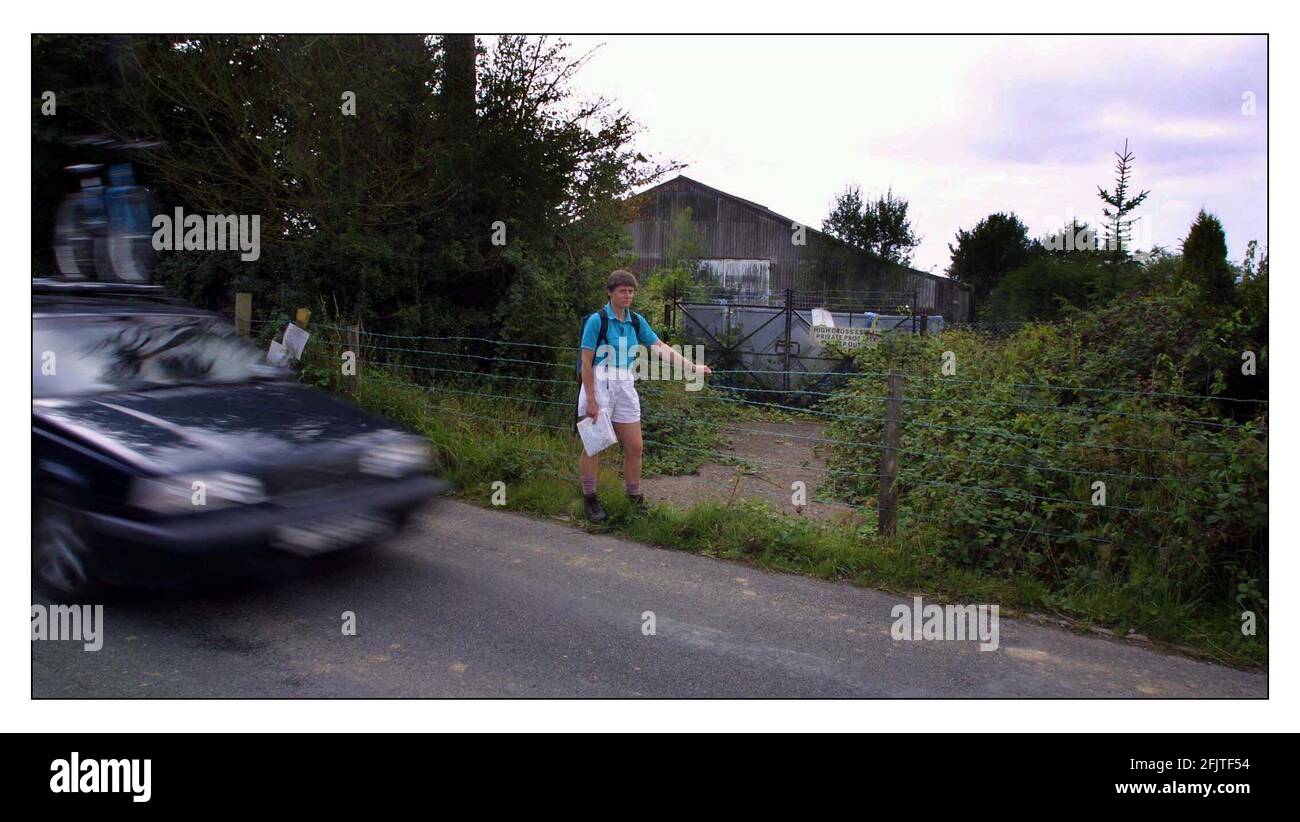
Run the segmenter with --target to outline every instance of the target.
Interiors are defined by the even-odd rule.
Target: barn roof
[[[775,212],[763,205],[751,200],[721,190],[680,173],[675,177],[657,184],[634,196],[634,200],[669,185],[685,182],[696,188],[724,197],[741,204],[761,215],[779,221],[795,223],[799,222]],[[817,231],[809,225],[810,230]]]
[[[940,276],[886,260],[874,252],[854,246],[823,231],[783,215],[759,203],[708,185],[684,174],[679,174],[675,177],[657,184],[633,196],[633,201],[671,185],[677,185],[683,182],[694,188],[729,199],[744,208],[760,216],[788,225],[793,224],[804,225],[809,232],[822,238],[827,242],[841,246],[861,256],[883,265],[894,266],[931,278]]]

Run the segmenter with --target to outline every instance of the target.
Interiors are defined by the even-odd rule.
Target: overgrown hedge
[[[829,448],[832,468],[874,471],[883,434],[881,417],[888,370],[904,374],[899,490],[902,529],[919,522],[938,526],[945,559],[959,566],[1040,581],[1051,591],[1046,600],[1068,610],[1109,610],[1136,623],[1177,619],[1188,613],[1211,613],[1215,620],[1238,620],[1245,609],[1267,618],[1267,403],[1191,399],[1166,395],[1211,393],[1248,401],[1266,398],[1267,347],[1260,344],[1263,316],[1246,300],[1241,307],[1208,304],[1194,288],[1169,286],[1054,324],[1029,325],[1001,340],[958,330],[931,337],[897,336],[857,356],[862,375],[825,407],[847,417],[828,427],[828,437],[843,442]],[[857,503],[876,504],[877,479],[835,474],[838,493]],[[1241,371],[1244,351],[1255,352],[1258,374],[1246,377]],[[1093,505],[1097,481],[1105,483],[1105,505]],[[947,352],[956,373],[942,373]]]

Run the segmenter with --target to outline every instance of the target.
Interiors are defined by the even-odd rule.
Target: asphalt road
[[[439,500],[395,539],[291,580],[182,596],[113,595],[105,605],[103,648],[91,653],[74,641],[33,641],[33,697],[1262,697],[1267,695],[1267,675],[1229,669],[1111,640],[1002,617],[998,651],[981,651],[973,641],[898,641],[890,638],[891,608],[911,600],[862,588],[788,575],[582,532],[561,523]],[[356,635],[343,635],[343,614],[355,613]],[[654,635],[643,634],[643,613],[654,612]]]

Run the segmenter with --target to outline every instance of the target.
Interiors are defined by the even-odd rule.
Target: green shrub
[[[1266,604],[1268,483],[1265,404],[1191,399],[1166,394],[1225,394],[1248,401],[1267,395],[1262,351],[1258,377],[1240,376],[1241,352],[1251,347],[1262,318],[1226,307],[1211,307],[1188,289],[1169,286],[1052,325],[1030,324],[1004,340],[953,329],[932,337],[896,337],[857,356],[864,373],[826,406],[848,417],[829,426],[827,437],[847,443],[830,447],[830,467],[860,472],[865,454],[880,454],[885,371],[905,374],[899,478],[900,527],[934,526],[945,562],[1010,578],[1027,576],[1044,584],[1058,606],[1099,608],[1149,626],[1152,608],[1169,621],[1182,609],[1223,618],[1241,609],[1238,598]],[[837,493],[854,503],[875,505],[877,479],[835,474]],[[1096,481],[1105,482],[1106,505],[1092,505]],[[945,351],[955,355],[956,374],[941,374]]]

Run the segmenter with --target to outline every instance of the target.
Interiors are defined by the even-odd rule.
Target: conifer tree
[[[1117,158],[1115,191],[1110,192],[1098,186],[1099,196],[1107,206],[1102,209],[1107,222],[1104,228],[1106,248],[1111,251],[1115,259],[1121,260],[1127,257],[1132,225],[1139,219],[1127,216],[1146,199],[1150,192],[1145,189],[1132,198],[1128,196],[1132,163],[1135,158],[1128,148],[1128,143],[1126,139],[1123,153],[1114,153]]]

